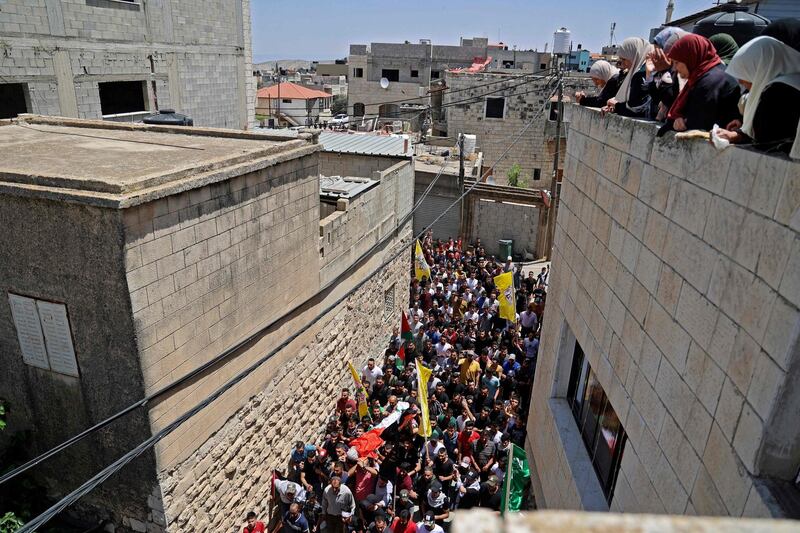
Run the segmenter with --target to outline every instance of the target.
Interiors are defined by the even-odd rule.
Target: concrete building
[[[0,32],[3,52],[0,56],[0,118],[9,118],[23,112],[83,118],[107,118],[123,121],[134,121],[159,109],[172,108],[193,118],[196,126],[246,129],[254,124],[253,102],[255,98],[256,82],[253,76],[249,0],[211,0],[200,3],[171,0],[95,0],[77,1],[55,0],[5,0],[0,11]]]
[[[412,222],[400,223],[413,204],[412,163],[406,158],[372,158],[347,154],[336,158],[343,174],[370,178],[378,182],[346,206],[334,221],[320,218],[320,146],[313,135],[301,134],[296,138],[195,128],[157,127],[30,116],[0,128],[0,151],[16,153],[0,162],[0,222],[16,230],[0,237],[0,289],[8,303],[0,306],[0,389],[11,407],[0,445],[5,449],[15,436],[30,431],[26,446],[31,457],[149,395],[158,394],[104,429],[30,471],[51,499],[61,497],[123,454],[165,428],[170,430],[156,445],[70,508],[70,512],[93,522],[108,520],[120,531],[221,531],[240,521],[247,510],[266,510],[272,469],[284,467],[285,451],[295,439],[316,440],[348,375],[345,361],[360,365],[384,345],[408,297],[408,267],[405,253],[378,269],[408,242]],[[176,428],[172,422],[207,398],[211,402]],[[359,252],[387,237],[363,259]],[[363,281],[365,285],[337,304],[346,292]],[[288,417],[294,406],[303,407],[297,416]]]
[[[428,40],[422,40],[418,43],[387,43],[351,44],[348,60],[349,72],[348,113],[355,116],[370,115],[379,115],[383,117],[400,117],[401,113],[399,103],[381,104],[389,101],[415,99],[413,103],[427,104],[431,83],[435,80],[442,79],[446,70],[461,67],[469,67],[477,59],[492,58],[492,65],[498,68],[517,68],[532,71],[542,68],[543,56],[535,51],[508,50],[496,45],[490,45],[487,38],[462,39],[459,45],[434,45]],[[387,87],[382,87],[380,81],[383,77],[389,82]]]
[[[521,168],[521,180],[527,187],[550,189],[557,133],[556,104],[549,101],[554,91],[553,80],[542,75],[520,78],[520,71],[514,74],[490,72],[456,72],[446,71],[445,84],[449,89],[442,97],[444,113],[438,113],[447,120],[433,124],[439,134],[455,139],[459,133],[476,135],[478,148],[484,153],[484,165],[491,168],[495,183],[504,185],[508,183],[507,172],[517,163]],[[565,101],[569,101],[576,91],[591,87],[589,76],[566,76],[564,80]],[[533,119],[533,124],[502,160],[495,164],[513,139]],[[562,167],[568,133],[568,123],[564,122],[561,133],[561,151]]]
[[[325,92],[289,82],[281,82],[281,83],[259,89],[257,93],[256,108],[256,114],[275,119],[277,125],[302,126],[314,125],[322,112],[329,111],[333,95]]]
[[[346,79],[349,74],[349,70],[346,58],[332,62],[312,62],[312,66],[316,74],[320,76],[345,76]]]
[[[570,52],[566,65],[567,69],[569,70],[581,72],[588,72],[590,65],[590,50],[584,49],[579,44],[577,49]]]
[[[531,479],[539,508],[603,511],[762,517],[797,516],[796,481],[800,467],[800,425],[795,423],[800,394],[796,385],[800,368],[800,217],[800,164],[783,157],[735,147],[718,152],[710,143],[655,136],[659,126],[572,105],[568,148],[556,229],[551,278],[533,393],[527,447],[534,462]]]

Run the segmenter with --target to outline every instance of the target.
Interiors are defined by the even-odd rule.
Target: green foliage
[[[6,512],[4,516],[0,516],[0,533],[12,533],[16,531],[21,528],[25,523],[12,512]]]
[[[5,399],[0,398],[0,431],[4,430],[7,426],[6,417],[8,411],[7,407],[7,403]]]
[[[514,187],[524,187],[526,186],[524,178],[522,176],[522,170],[521,166],[517,162],[507,171],[508,185]]]
[[[343,114],[347,113],[347,95],[338,95],[333,98],[331,106],[331,115]]]

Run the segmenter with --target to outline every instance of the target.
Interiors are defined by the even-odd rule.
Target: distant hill
[[[274,60],[255,63],[253,66],[255,70],[274,70],[276,62],[277,62],[280,68],[292,70],[297,70],[301,68],[309,69],[312,62],[307,60],[293,59],[285,59],[281,60]]]

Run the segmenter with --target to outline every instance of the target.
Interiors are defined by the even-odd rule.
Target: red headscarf
[[[667,55],[670,60],[682,62],[687,65],[690,75],[685,86],[681,91],[672,105],[667,116],[668,120],[675,120],[684,116],[682,112],[688,98],[688,93],[700,78],[711,69],[722,62],[713,44],[705,37],[694,34],[687,34],[676,41]]]

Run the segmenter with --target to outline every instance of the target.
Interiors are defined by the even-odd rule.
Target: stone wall
[[[479,237],[488,254],[500,257],[499,239],[512,239],[514,254],[535,253],[537,248],[537,238],[539,230],[540,210],[535,206],[487,200],[476,200],[473,206],[472,224],[469,235],[469,242],[473,242]],[[500,259],[505,260],[505,256]]]
[[[798,426],[787,421],[797,402],[800,263],[799,213],[800,165],[782,157],[736,147],[719,152],[708,143],[654,137],[658,126],[573,106],[566,168],[557,223],[550,289],[534,388],[527,446],[535,462],[534,490],[540,507],[608,510],[565,396],[575,340],[580,344],[628,435],[610,509],[615,511],[738,516],[778,516],[782,513],[768,492],[773,479],[794,480],[800,461]]]
[[[516,76],[487,73],[457,73],[448,71],[445,76],[446,85],[451,89],[444,94],[443,104],[482,96],[491,91],[498,91],[485,97],[506,97],[505,118],[485,118],[485,98],[446,107],[448,136],[455,137],[460,133],[477,135],[477,148],[483,152],[486,167],[494,165],[494,179],[496,183],[504,185],[508,182],[507,171],[516,163],[522,167],[521,178],[527,181],[529,187],[549,187],[552,174],[556,124],[548,120],[549,116],[546,109],[542,110],[553,92],[554,83],[548,88],[544,77],[530,77],[527,84]],[[577,78],[565,77],[564,95],[570,97],[577,91],[588,87],[591,83],[590,78]],[[535,119],[534,123],[499,163],[494,164],[527,123]],[[533,181],[534,169],[539,169],[541,181]],[[500,92],[505,86],[511,88]]]
[[[193,117],[196,126],[243,128],[254,125],[255,80],[252,73],[249,0],[215,0],[198,3],[185,0],[167,0],[130,3],[113,0],[6,0],[0,12],[0,32],[3,36],[0,69],[4,83],[26,83],[30,104],[27,112],[83,118],[101,118],[98,83],[109,81],[145,81],[147,110],[172,107]]]
[[[205,186],[125,210],[126,242],[125,251],[127,276],[146,393],[150,393],[194,369],[259,328],[315,294],[319,286],[318,229],[319,191],[316,153],[215,184]],[[262,370],[225,395],[156,446],[158,465],[163,470],[187,458],[250,397],[265,387],[275,367],[265,364]],[[151,426],[157,431],[259,356],[258,346],[247,348],[218,370],[149,407]]]
[[[379,156],[333,152],[328,152],[322,151],[319,156],[320,174],[327,176],[341,176],[364,177],[371,178],[374,172],[380,172],[385,170],[401,161],[406,161],[410,158],[402,157]]]
[[[284,469],[293,441],[300,440],[321,443],[322,431],[343,386],[353,385],[346,366],[350,360],[360,369],[368,357],[380,354],[408,298],[408,257],[403,254],[284,350],[291,357],[277,369],[268,385],[251,398],[188,460],[162,473],[161,482],[170,530],[183,532],[224,531],[242,522],[247,512],[253,510],[265,518],[269,502],[272,469]],[[387,314],[382,296],[385,290],[394,290],[394,307]],[[410,233],[410,223],[403,233]]]
[[[409,212],[413,202],[414,180],[413,161],[403,160],[386,169],[365,176],[379,181],[377,185],[349,200],[339,201],[344,210],[337,210],[320,220],[319,234],[320,264],[320,286],[325,286],[380,240],[395,230],[402,217]],[[364,156],[353,156],[359,159]]]

